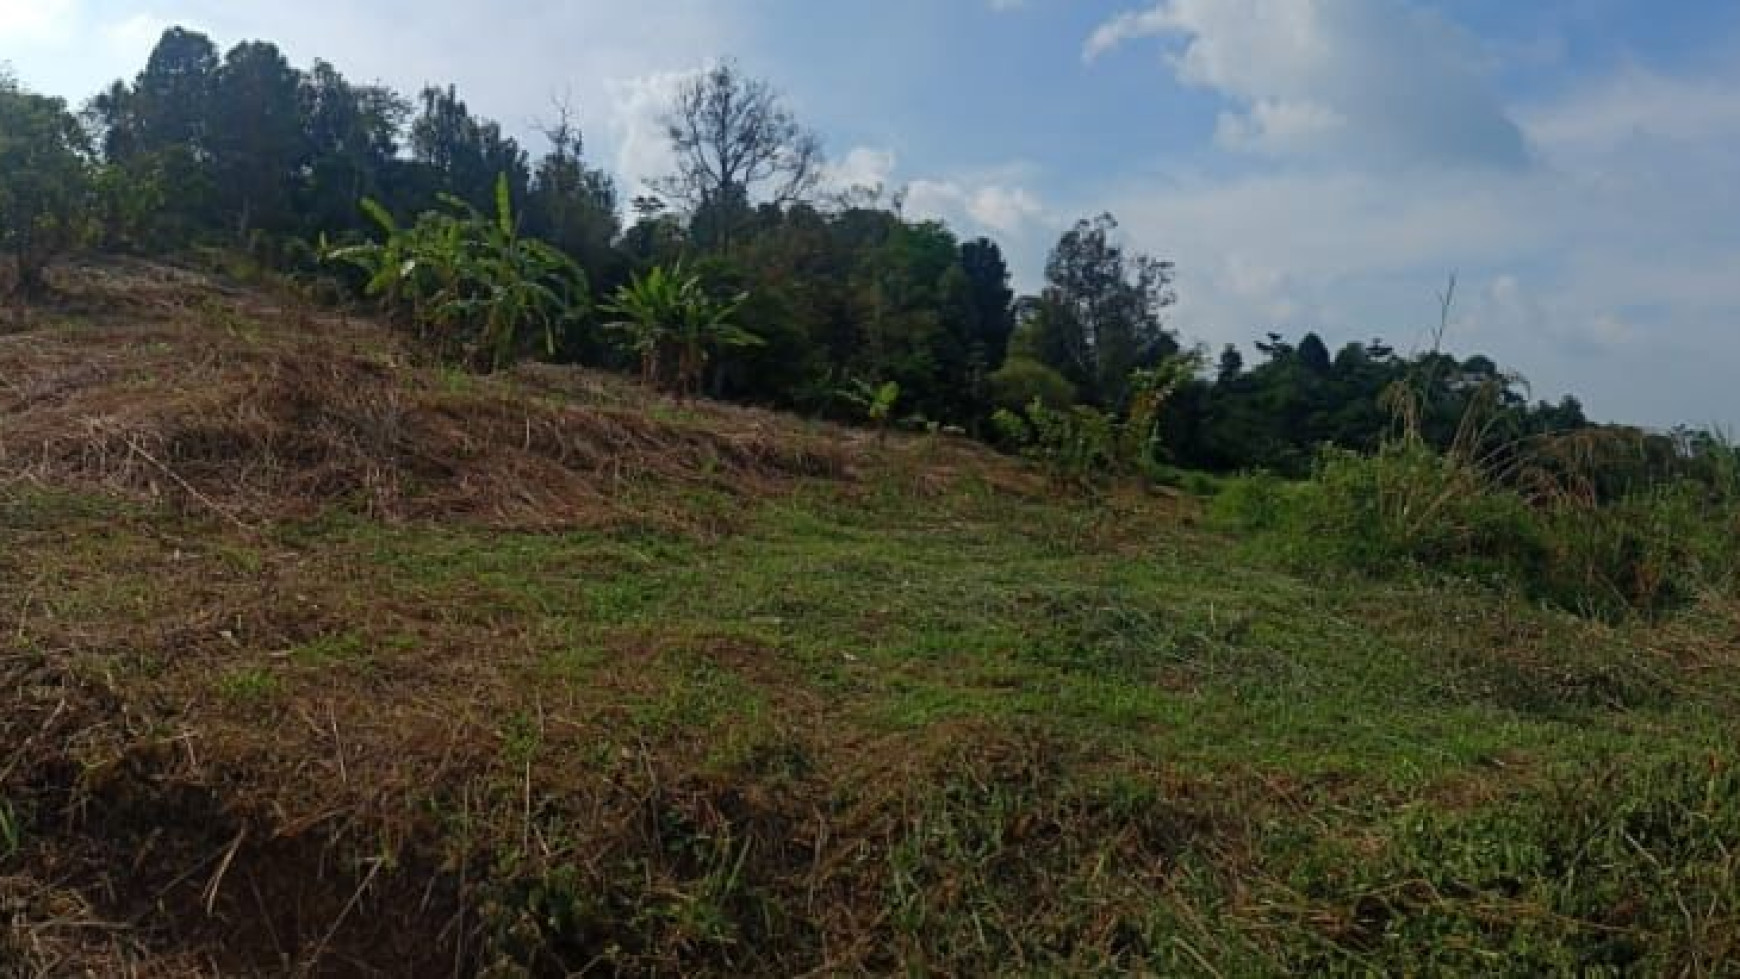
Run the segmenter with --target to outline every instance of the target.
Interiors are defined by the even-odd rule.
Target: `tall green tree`
[[[533,169],[530,192],[522,209],[527,231],[574,256],[595,284],[619,283],[625,274],[612,245],[621,231],[615,182],[606,172],[587,165],[583,158],[584,140],[579,126],[569,105],[557,104],[557,118],[542,130],[551,147]]]
[[[299,183],[297,209],[304,233],[335,235],[364,228],[357,202],[363,198],[390,199],[387,188],[399,164],[399,137],[411,114],[410,103],[387,87],[353,85],[331,64],[318,60],[302,77],[298,95],[302,131],[307,157],[305,178]]]
[[[130,89],[110,89],[113,123],[108,134],[112,141],[105,149],[110,158],[124,158],[136,153],[155,153],[173,148],[197,154],[204,150],[209,107],[220,63],[217,48],[206,35],[174,26],[163,33]]]
[[[1174,267],[1171,262],[1128,251],[1114,238],[1119,225],[1110,214],[1079,222],[1061,237],[1046,263],[1046,286],[1032,310],[1037,352],[1041,359],[1075,384],[1083,399],[1102,408],[1119,409],[1129,392],[1129,376],[1138,369],[1151,368],[1179,350],[1179,343],[1165,325],[1164,313],[1177,299],[1172,287]]]
[[[1000,247],[989,238],[980,237],[960,245],[960,264],[967,282],[969,320],[964,331],[975,358],[985,372],[993,372],[1001,366],[1007,354],[1009,340],[1015,326],[1013,304],[1015,296],[1010,284],[1010,272]]]
[[[13,288],[26,296],[40,295],[46,288],[45,271],[53,259],[78,245],[88,233],[92,183],[89,147],[85,132],[61,100],[27,91],[9,76],[0,73],[0,248],[12,266]]]
[[[273,44],[247,41],[232,48],[214,77],[206,126],[206,144],[222,212],[230,217],[237,240],[244,243],[255,228],[282,233],[290,230],[294,185],[300,178],[308,155],[301,110],[301,77]]]
[[[142,227],[130,236],[163,248],[185,244],[219,224],[219,211],[214,205],[215,188],[210,170],[209,128],[211,105],[221,60],[216,47],[206,35],[174,26],[162,34],[143,69],[130,85],[118,80],[91,101],[86,114],[109,168],[107,193],[112,211],[138,213]]]
[[[421,92],[421,111],[411,124],[410,147],[413,159],[429,171],[430,190],[450,192],[481,210],[490,207],[498,177],[506,175],[514,199],[523,199],[531,177],[526,153],[514,139],[504,135],[498,123],[474,116],[453,86],[442,88],[431,86]]]

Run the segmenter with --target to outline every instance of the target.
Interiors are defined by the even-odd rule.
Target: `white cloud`
[[[828,165],[822,182],[824,189],[834,192],[857,190],[881,191],[890,189],[897,166],[897,156],[891,151],[883,148],[855,147],[838,160]]]
[[[1161,38],[1173,77],[1227,99],[1216,140],[1224,149],[1261,154],[1261,165],[1135,179],[1113,190],[1110,202],[1137,247],[1180,260],[1178,323],[1188,335],[1212,342],[1243,342],[1269,328],[1321,331],[1335,343],[1381,335],[1405,351],[1424,342],[1446,274],[1460,269],[1463,286],[1449,341],[1458,352],[1484,351],[1531,377],[1538,396],[1580,393],[1598,416],[1660,424],[1740,421],[1722,365],[1740,362],[1740,238],[1740,190],[1731,177],[1740,165],[1740,74],[1673,75],[1632,65],[1529,104],[1506,105],[1491,86],[1483,46],[1439,15],[1402,0],[1167,0],[1104,23],[1085,45],[1090,60],[1138,38]]]
[[[1740,86],[1730,80],[1703,78],[1676,78],[1631,65],[1610,78],[1563,101],[1525,111],[1523,118],[1535,142],[1566,158],[1594,151],[1611,151],[1629,142],[1657,140],[1696,141],[1724,135],[1740,135]]]
[[[1027,184],[1032,175],[1024,165],[1009,164],[1004,166],[960,173],[946,177],[913,180],[907,187],[906,208],[911,216],[943,220],[975,233],[992,232],[1008,238],[1020,238],[1057,222],[1039,196]]]
[[[675,172],[675,160],[670,147],[664,117],[681,86],[697,77],[705,69],[698,67],[692,69],[657,73],[609,81],[606,86],[608,111],[607,126],[615,146],[614,170],[626,195],[643,192],[650,182]]]
[[[1085,43],[1089,61],[1138,38],[1167,38],[1169,64],[1180,82],[1218,92],[1235,106],[1222,117],[1218,135],[1227,147],[1285,157],[1327,157],[1377,166],[1414,163],[1519,167],[1528,159],[1522,133],[1483,83],[1485,56],[1476,39],[1435,13],[1400,0],[1164,0],[1149,9],[1127,13],[1102,24]]]
[[[77,0],[0,0],[0,44],[22,44],[62,43],[74,35],[82,18],[82,11]]]
[[[1527,170],[1401,170],[1289,168],[1232,177],[1215,174],[1136,181],[1114,190],[1110,204],[1139,248],[1180,260],[1178,324],[1188,335],[1214,343],[1247,341],[1267,329],[1319,330],[1335,343],[1382,336],[1404,350],[1418,346],[1435,315],[1434,296],[1450,272],[1461,270],[1463,288],[1449,342],[1458,352],[1486,351],[1532,379],[1537,397],[1576,392],[1601,417],[1648,422],[1740,423],[1740,408],[1716,365],[1739,363],[1740,269],[1740,195],[1727,186],[1740,155],[1740,127],[1729,125],[1726,101],[1711,94],[1697,124],[1670,116],[1647,126],[1615,121],[1635,118],[1634,85],[1611,78],[1523,112],[1545,161]],[[1706,94],[1740,89],[1709,77],[1674,83]]]
[[[978,188],[968,195],[966,207],[968,214],[983,225],[1008,234],[1018,233],[1028,222],[1044,217],[1045,211],[1037,196],[1025,188],[993,185]]]

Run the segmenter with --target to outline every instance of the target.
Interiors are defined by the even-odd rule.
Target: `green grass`
[[[439,784],[408,789],[497,826],[508,861],[494,883],[492,949],[535,970],[580,969],[607,950],[621,968],[726,973],[823,966],[823,945],[867,941],[852,963],[869,971],[1216,974],[1731,974],[1740,967],[1739,681],[1722,617],[1617,625],[1589,621],[1470,584],[1299,575],[1146,503],[1112,511],[965,491],[931,497],[816,489],[742,508],[738,532],[712,538],[638,529],[542,534],[377,523],[341,516],[272,528],[263,542],[194,522],[176,532],[199,547],[205,602],[235,601],[291,567],[322,627],[292,641],[245,617],[226,667],[158,650],[164,685],[197,673],[229,707],[317,703],[315,751],[368,726],[368,705],[422,704],[477,721],[495,756],[484,816]],[[74,634],[95,623],[140,629],[190,611],[145,596],[169,559],[151,540],[85,501],[34,499],[0,505],[9,525],[38,530],[104,519],[108,533],[82,537],[76,560],[39,545],[55,618],[30,615],[7,632]],[[632,781],[639,851],[596,850],[587,813]],[[128,653],[90,648],[87,666],[125,668]],[[356,708],[329,703],[338,683],[356,684]],[[254,657],[287,649],[282,670]]]
[[[275,675],[258,669],[246,668],[226,673],[216,680],[216,689],[219,695],[228,700],[241,704],[259,703],[271,700],[281,692],[281,682]]]

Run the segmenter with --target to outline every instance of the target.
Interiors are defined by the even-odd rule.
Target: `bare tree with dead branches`
[[[677,163],[676,173],[656,183],[658,191],[689,209],[697,230],[713,244],[726,244],[734,227],[755,201],[786,204],[801,200],[815,188],[822,175],[823,156],[819,136],[798,122],[777,91],[767,82],[747,76],[735,62],[724,61],[682,85],[664,122]]]

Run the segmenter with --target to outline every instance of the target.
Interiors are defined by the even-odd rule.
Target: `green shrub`
[[[1653,614],[1691,602],[1705,589],[1732,589],[1736,567],[1740,567],[1740,541],[1733,508],[1710,501],[1700,486],[1684,482],[1644,492],[1601,507],[1558,507],[1545,514],[1547,561],[1534,586],[1541,597],[1584,614],[1611,617],[1632,610]]]
[[[447,357],[490,371],[508,366],[530,341],[540,339],[547,355],[555,354],[560,333],[580,322],[589,305],[586,275],[573,260],[549,244],[520,234],[505,173],[497,178],[494,215],[487,216],[453,195],[440,196],[447,210],[424,213],[409,227],[401,227],[381,204],[365,198],[361,205],[383,234],[382,242],[337,248],[322,243],[319,254],[324,261],[351,264],[368,276],[365,292],[380,299],[388,313],[404,316]]]
[[[1312,479],[1295,498],[1298,545],[1312,557],[1374,574],[1392,573],[1416,566],[1439,568],[1456,574],[1481,574],[1500,568],[1528,567],[1535,561],[1538,548],[1531,512],[1519,496],[1490,488],[1475,472],[1418,444],[1394,444],[1369,457],[1342,450],[1325,450]]]
[[[1287,496],[1297,487],[1268,472],[1258,472],[1237,477],[1227,482],[1211,504],[1209,515],[1212,523],[1222,528],[1255,533],[1266,533],[1280,530],[1288,513],[1289,503]]]
[[[1080,404],[1065,410],[1052,409],[1036,399],[1028,405],[1024,417],[1002,408],[992,417],[993,424],[1006,440],[1022,447],[1023,454],[1040,462],[1056,482],[1087,485],[1111,471],[1116,461],[1117,424],[1109,415]]]
[[[1022,366],[1016,375],[1033,381],[1042,392],[1033,395],[1019,413],[1004,407],[993,414],[992,423],[1002,439],[1044,464],[1059,482],[1086,485],[1111,474],[1148,475],[1161,460],[1159,421],[1165,405],[1201,364],[1195,352],[1171,357],[1150,370],[1137,370],[1129,376],[1130,397],[1121,416],[1088,405],[1063,403],[1064,389],[1043,393],[1050,384],[1044,377],[1051,369],[1036,365],[1037,371]],[[1014,389],[1003,385],[1006,395]]]
[[[1052,409],[1065,409],[1075,401],[1076,393],[1074,385],[1054,369],[1031,357],[1012,355],[999,370],[990,375],[989,380],[993,403],[1009,411],[1020,411],[1035,400]]]
[[[605,327],[619,338],[621,345],[639,359],[646,382],[680,395],[694,395],[699,390],[709,363],[723,350],[761,346],[765,341],[734,324],[733,319],[748,297],[745,293],[724,300],[710,295],[698,274],[687,272],[680,261],[670,268],[656,267],[619,288],[605,312],[621,317]]]
[[[1441,455],[1416,442],[1398,442],[1370,456],[1326,448],[1309,481],[1288,485],[1271,476],[1247,476],[1230,483],[1213,504],[1212,516],[1222,526],[1257,534],[1289,563],[1303,569],[1333,568],[1375,576],[1430,571],[1514,588],[1534,599],[1593,618],[1618,619],[1634,614],[1655,615],[1694,600],[1701,590],[1731,588],[1740,559],[1734,507],[1686,481],[1599,506],[1563,497],[1531,501],[1454,457]]]

